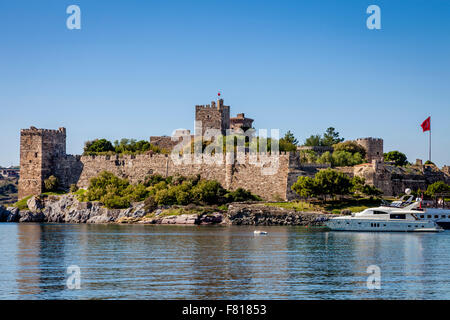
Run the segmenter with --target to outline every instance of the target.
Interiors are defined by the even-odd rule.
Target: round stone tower
[[[368,138],[362,138],[356,139],[356,143],[357,143],[363,147],[366,151],[366,157],[367,161],[371,163],[374,160],[380,161],[384,161],[383,146],[383,139],[379,138],[374,138],[370,137]]]

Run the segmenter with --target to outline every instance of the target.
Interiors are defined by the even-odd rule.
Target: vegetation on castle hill
[[[164,149],[158,147],[151,144],[147,141],[143,140],[128,139],[124,138],[119,141],[117,139],[113,144],[109,141],[105,139],[98,139],[91,141],[87,141],[85,144],[83,155],[92,155],[127,154],[136,154],[149,152],[151,151],[155,153],[168,153],[168,151]]]
[[[51,175],[50,177],[44,180],[44,190],[47,192],[55,192],[57,191],[59,186],[59,182],[57,178],[55,176]]]
[[[425,193],[426,195],[430,197],[434,197],[438,195],[439,194],[446,193],[450,193],[450,185],[447,184],[442,181],[439,181],[429,185]]]
[[[332,146],[336,144],[340,143],[344,141],[344,138],[341,138],[339,132],[336,132],[335,128],[331,127],[329,127],[323,135],[323,136],[319,134],[315,135],[312,135],[304,141],[304,146]]]
[[[322,199],[326,201],[328,197],[332,198],[348,196],[358,197],[362,196],[379,197],[382,193],[380,190],[372,186],[366,184],[364,179],[360,177],[355,177],[351,179],[343,173],[334,169],[328,168],[329,169],[322,170],[317,173],[314,178],[303,176],[299,177],[297,181],[292,185],[291,189],[304,199],[317,198]]]
[[[348,141],[344,142],[340,142],[333,145],[333,152],[326,151],[320,157],[312,150],[302,150],[300,153],[301,161],[308,163],[328,164],[333,167],[352,166],[363,163],[366,152],[364,148],[355,142],[353,141]]]
[[[191,177],[177,176],[173,176],[165,178],[159,175],[146,176],[145,180],[137,184],[130,184],[127,179],[122,179],[109,172],[104,171],[96,177],[91,179],[89,189],[78,197],[82,201],[100,201],[108,208],[126,208],[130,206],[132,202],[145,201],[146,209],[155,209],[157,205],[187,205],[191,203],[201,205],[222,205],[230,202],[243,201],[260,201],[260,198],[241,188],[234,191],[229,191],[223,188],[220,183],[214,180],[206,180],[202,179],[198,176]]]
[[[392,162],[397,166],[404,166],[408,164],[407,158],[405,154],[401,152],[397,151],[391,151],[387,153],[384,153],[384,161],[388,162]]]

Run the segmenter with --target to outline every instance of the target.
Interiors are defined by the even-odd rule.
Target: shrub
[[[169,193],[169,190],[167,189],[163,189],[158,191],[157,192],[155,195],[155,201],[160,205],[171,205],[176,204],[176,198],[173,193]]]
[[[387,153],[384,153],[384,160],[387,161],[393,161],[396,166],[404,166],[407,164],[408,164],[406,155],[404,153],[397,151],[391,151]]]
[[[345,151],[334,151],[332,155],[332,165],[337,167],[344,166],[353,166],[359,164],[363,162],[363,158],[359,152],[357,152],[353,154],[351,152]]]
[[[241,188],[236,189],[236,190],[228,192],[225,196],[227,202],[235,202],[254,201],[259,201],[263,200],[260,197],[253,194],[249,191],[242,188]]]
[[[58,185],[58,180],[55,176],[51,175],[50,177],[44,180],[44,188],[46,192],[48,192],[57,191]]]
[[[450,192],[450,186],[445,183],[442,181],[438,181],[428,186],[426,193],[427,195],[432,197],[439,193],[445,193]]]
[[[138,201],[142,201],[148,197],[149,193],[145,186],[141,184],[133,185],[129,184],[128,180],[119,178],[109,172],[103,171],[98,176],[91,179],[89,187],[86,193],[82,197],[83,200],[94,201],[100,201],[105,204],[106,207],[111,208],[124,208],[129,207],[131,202]]]
[[[353,155],[357,153],[359,153],[362,159],[363,158],[364,158],[366,154],[366,151],[364,147],[353,141],[347,141],[339,143],[333,145],[334,152],[341,151],[349,152]]]
[[[98,154],[96,153],[115,151],[115,149],[110,141],[109,141],[105,139],[98,139],[91,141],[87,141],[85,144],[84,150],[84,154]]]
[[[224,196],[226,191],[220,184],[220,183],[214,180],[201,180],[196,186],[192,188],[192,194],[193,198],[197,203],[208,204],[215,204],[213,203],[222,204],[224,201]]]
[[[70,187],[70,189],[69,189],[71,193],[73,193],[77,192],[79,188],[78,187],[76,184],[71,184]]]

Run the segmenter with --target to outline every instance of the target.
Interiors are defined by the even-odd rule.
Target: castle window
[[[35,154],[35,158],[37,158],[38,157],[38,153],[36,152]]]

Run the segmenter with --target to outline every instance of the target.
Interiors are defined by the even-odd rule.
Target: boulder
[[[19,222],[20,216],[20,212],[18,208],[14,207],[9,207],[6,209],[9,213],[6,219],[6,222]]]
[[[187,224],[191,225],[196,224],[199,222],[198,217],[198,215],[194,214],[182,214],[184,215],[174,216],[169,216],[162,218],[162,219],[160,223],[163,224]]]
[[[40,199],[36,196],[32,196],[27,202],[28,209],[32,212],[34,213],[41,212],[43,205]]]
[[[222,223],[223,219],[223,215],[220,213],[216,212],[214,213],[201,216],[199,220],[200,224],[213,224]]]
[[[20,211],[20,215],[19,222],[44,222],[45,218],[45,215],[41,212],[39,212],[35,213],[28,210],[22,210],[24,211]]]
[[[7,211],[4,207],[0,205],[0,222],[6,222],[9,215],[10,214],[9,211]]]

